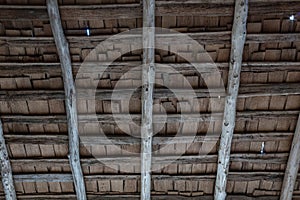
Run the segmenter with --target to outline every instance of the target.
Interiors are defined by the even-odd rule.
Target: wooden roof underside
[[[222,131],[223,112],[226,105],[225,99],[228,95],[222,88],[227,88],[230,64],[235,4],[233,0],[220,1],[168,0],[155,0],[155,26],[173,29],[190,36],[203,46],[203,52],[198,52],[196,56],[190,51],[191,45],[177,42],[179,36],[175,34],[167,37],[157,34],[156,42],[173,41],[165,47],[171,51],[155,49],[155,63],[170,64],[178,73],[169,73],[162,68],[156,69],[153,102],[161,107],[154,106],[154,135],[152,145],[152,167],[157,168],[171,161],[179,154],[186,153],[171,164],[153,172],[151,178],[151,194],[154,199],[181,199],[190,198],[213,199],[218,163],[219,137]],[[85,75],[76,78],[77,87],[86,89],[97,86],[95,99],[89,97],[89,93],[82,90],[78,91],[77,105],[79,134],[89,134],[93,136],[81,140],[80,149],[81,166],[84,178],[87,199],[105,198],[109,199],[118,198],[138,199],[141,191],[141,166],[139,158],[132,156],[130,152],[141,153],[141,140],[130,136],[115,125],[112,112],[117,113],[116,117],[124,121],[123,126],[133,135],[140,135],[141,131],[133,123],[141,123],[142,103],[141,97],[144,90],[135,89],[141,85],[142,68],[129,71],[143,62],[142,49],[133,51],[134,44],[125,44],[125,50],[114,44],[106,51],[90,52],[100,43],[114,34],[142,27],[143,19],[143,4],[136,0],[104,0],[100,1],[72,0],[58,1],[63,32],[69,45],[70,56],[74,80],[82,62],[89,56],[89,61],[105,63],[115,60],[100,78],[96,69],[91,68]],[[59,54],[49,19],[46,3],[37,1],[0,0],[0,112],[4,138],[12,168],[15,190],[19,199],[77,199],[68,157],[69,149],[68,121],[66,115],[64,84]],[[279,199],[285,172],[297,124],[300,108],[300,2],[296,0],[277,1],[259,0],[250,0],[247,21],[247,33],[244,47],[236,106],[236,116],[231,148],[229,170],[226,190],[228,199]],[[212,65],[205,60],[202,64],[203,73],[198,73],[182,56],[196,60],[205,56],[205,50],[219,69],[221,77],[217,80],[212,74]],[[190,141],[192,129],[182,129],[181,113],[188,114],[190,128],[197,126],[197,134],[191,145],[186,141]],[[194,92],[197,98],[192,99],[176,98],[171,91],[161,86],[167,86],[184,97]],[[296,182],[293,194],[294,198],[300,198],[300,178],[296,176]],[[100,132],[104,132],[114,145],[103,139],[93,137]],[[169,118],[165,124],[161,124],[164,111],[168,113]],[[119,95],[111,97],[117,83],[122,86],[117,91]],[[132,114],[132,123],[124,115],[127,111]],[[99,122],[90,121],[94,111]],[[0,199],[4,197],[4,192],[1,184],[0,189]],[[135,93],[129,101],[126,94],[131,92]],[[189,81],[190,89],[184,81],[182,75]],[[295,21],[288,20],[290,15],[295,15]],[[85,35],[87,26],[90,30],[90,36]],[[104,162],[97,162],[93,155]],[[104,165],[108,162],[114,169]],[[264,154],[260,153],[264,143]],[[207,86],[214,87],[208,92]],[[175,137],[177,131],[181,132]]]

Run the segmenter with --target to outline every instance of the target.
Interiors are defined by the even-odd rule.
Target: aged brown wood
[[[4,36],[0,36],[0,44],[8,46],[27,47],[34,47],[55,46],[53,38],[49,37],[28,37],[16,36],[12,37]],[[260,43],[289,41],[291,42],[300,41],[300,36],[296,33],[262,33],[258,34],[247,34],[245,43],[250,44],[256,43]],[[217,32],[191,33],[184,33],[188,36],[195,40],[201,44],[230,44],[230,37],[232,33],[229,31],[221,31]],[[80,48],[83,46],[86,48],[94,48],[100,43],[106,40],[113,35],[97,35],[95,36],[71,36],[65,37],[68,41],[71,48]],[[168,34],[157,34],[155,43],[158,45],[169,45],[167,44],[177,45],[181,43],[179,39],[182,38],[182,34],[173,33]],[[142,36],[138,34],[129,34],[131,35],[122,34],[122,43],[126,44],[130,44],[135,41],[137,44],[141,42]]]
[[[77,196],[70,194],[62,194],[58,195],[52,194],[50,197],[49,194],[43,194],[29,195],[23,194],[25,195],[19,195],[18,198],[21,199],[28,199],[32,200],[33,199],[37,200],[52,199],[62,199],[75,200]],[[152,199],[155,200],[162,200],[166,199],[171,200],[199,200],[200,197],[201,199],[202,200],[210,200],[214,199],[210,196],[205,195],[197,196],[191,196],[187,197],[182,195],[162,195],[152,193]],[[117,200],[122,199],[137,200],[141,197],[137,194],[125,194],[119,195],[121,194],[113,195],[101,194],[101,199],[109,199],[107,200],[117,199]],[[235,200],[239,199],[248,200],[253,200],[253,197],[246,196],[242,195],[228,195],[227,199],[230,200]],[[278,200],[278,196],[270,196],[266,195],[264,196],[259,196],[255,197],[255,200]],[[95,200],[99,199],[99,194],[87,194],[88,198],[91,199]],[[293,196],[295,199],[299,198],[298,194]],[[4,199],[2,198],[0,197],[0,199]]]
[[[67,123],[66,116],[60,115],[42,115],[38,116],[26,115],[2,115],[2,119],[3,123],[23,123],[27,124],[60,123]],[[236,115],[237,120],[252,120],[261,118],[268,119],[286,118],[292,120],[296,120],[299,113],[298,111],[289,110],[291,111],[249,111],[237,112]],[[97,120],[94,119],[92,115],[83,114],[78,116],[79,117],[78,122],[94,122],[114,124],[115,120],[125,122],[123,123],[131,122],[140,123],[141,119],[141,114],[131,114],[131,118],[123,114],[113,114],[115,115],[107,114],[102,114],[96,115]],[[223,113],[212,113],[214,114],[206,113],[201,113],[200,118],[198,114],[190,114],[182,116],[178,114],[168,114],[167,123],[176,122],[194,122],[213,121],[217,121],[223,119]],[[158,114],[154,115],[153,123],[164,123],[164,115]]]
[[[12,172],[12,170],[8,153],[6,146],[5,140],[3,134],[3,132],[2,123],[0,119],[0,163],[2,182],[3,187],[5,195],[6,200],[15,200],[17,199],[14,184]]]
[[[214,199],[217,200],[225,200],[226,196],[227,176],[229,168],[230,152],[233,134],[235,126],[236,116],[236,106],[239,88],[241,67],[242,65],[243,52],[246,36],[246,25],[248,13],[248,0],[237,0],[235,3],[235,9],[233,26],[232,31],[232,35],[231,54],[229,68],[228,83],[228,87],[227,89],[228,95],[226,98],[222,128],[219,150],[218,159],[218,164],[216,180],[215,184]]]
[[[151,190],[151,173],[152,151],[153,122],[153,94],[155,79],[155,19],[155,0],[143,0],[143,46],[142,85],[142,107],[141,130],[141,194],[141,200],[150,200]]]
[[[5,139],[8,144],[66,144],[68,141],[68,137],[65,135],[45,135],[41,133],[37,135],[13,134],[5,134]],[[233,134],[233,142],[256,142],[273,141],[292,140],[293,133],[289,132],[270,132],[266,133],[249,133]],[[104,137],[98,136],[100,137],[87,136],[89,137],[81,137],[81,144],[88,145],[110,145],[112,140],[115,145],[131,145],[140,144],[140,139],[133,137],[112,136],[108,136]],[[179,144],[189,143],[191,141],[195,142],[212,141],[218,141],[219,137],[215,135],[207,135],[205,136],[191,136],[169,137],[161,137],[159,136],[153,137],[153,145]]]
[[[0,77],[12,77],[16,76],[33,74],[46,73],[50,74],[52,76],[60,76],[61,72],[60,63],[9,63],[1,62],[0,64],[1,72]],[[300,71],[300,62],[248,62],[242,64],[242,72],[262,72],[285,71]],[[116,72],[120,73],[124,73],[132,68],[141,64],[141,62],[115,62],[106,69],[100,67],[102,66],[97,66],[97,68],[89,67],[86,72],[91,74],[103,70],[107,70],[108,73]],[[181,73],[195,73],[196,71],[192,64],[182,63],[164,63],[165,65],[173,67],[177,71]],[[228,69],[229,63],[200,63],[196,65],[201,67],[202,72],[211,72],[216,67],[221,70]],[[72,62],[73,74],[76,75],[81,65],[81,63]],[[158,68],[157,70],[163,72],[163,69]],[[108,65],[108,63],[103,63],[104,67]],[[92,62],[90,66],[94,66]]]
[[[299,115],[297,124],[292,143],[289,158],[288,160],[286,169],[282,186],[280,200],[291,200],[293,196],[294,187],[296,182],[297,175],[299,168],[300,156],[300,115]]]
[[[68,20],[79,19],[83,20],[98,19],[137,18],[142,18],[142,9],[140,4],[114,4],[110,5],[61,5],[61,16],[62,20]],[[174,5],[172,1],[162,4],[158,3],[155,11],[157,16],[231,16],[234,11],[232,1],[222,2],[216,1],[212,3],[205,1],[204,2],[198,1],[195,3],[183,3]],[[16,19],[22,20],[33,19],[48,20],[48,18],[45,6],[11,5],[1,5],[0,20],[12,20]],[[264,13],[264,15],[278,14],[279,15],[288,15],[292,13],[297,13],[300,9],[299,1],[294,0],[292,1],[284,1],[271,4],[269,2],[255,1],[250,3],[251,6],[249,10],[249,14],[254,15]]]
[[[15,182],[72,182],[72,175],[70,174],[58,173],[60,174],[51,173],[49,174],[22,174],[14,175]],[[281,181],[284,175],[284,172],[229,172],[229,175],[228,179],[234,181],[234,180],[239,181],[247,181],[262,180]],[[210,180],[208,179],[214,180],[216,176],[214,175],[158,175],[154,174],[156,175],[152,175],[152,179],[157,180]],[[86,181],[103,179],[101,180],[117,180],[136,179],[140,178],[140,174],[128,174],[108,175],[103,174],[99,175],[86,175],[85,178]],[[298,179],[300,178],[298,173],[297,178]]]
[[[79,145],[79,138],[77,116],[76,92],[72,73],[72,69],[69,49],[68,44],[65,38],[61,22],[59,9],[57,0],[47,0],[47,8],[51,26],[55,42],[59,56],[62,69],[62,74],[64,83],[65,95],[65,103],[67,118],[68,125],[69,143],[69,155],[68,155],[73,177],[76,193],[78,199],[82,200],[86,200],[85,181],[84,183],[83,175],[80,162]]]
[[[239,91],[238,98],[244,98],[260,96],[282,96],[295,95],[300,94],[299,88],[299,84],[295,83],[283,84],[253,84],[241,85]],[[18,91],[14,90],[2,90],[0,93],[0,100],[12,101],[19,100],[52,100],[50,99],[63,100],[64,98],[64,91],[58,90],[22,90]],[[100,90],[96,90],[95,94],[91,94],[88,90],[77,92],[77,98],[80,99],[112,100],[121,100],[127,98],[129,94],[134,94],[130,97],[133,99],[140,99],[141,95],[141,91],[132,89],[102,89]],[[186,89],[172,89],[172,93],[170,90],[157,88],[154,91],[153,97],[156,99],[167,98],[176,98],[175,94],[178,96],[194,96],[198,98],[213,97],[225,97],[226,95],[222,89],[210,89],[209,91],[206,89],[196,89],[192,90]],[[112,97],[112,92],[114,94]]]
[[[276,154],[267,154],[263,155],[257,154],[231,154],[231,161],[235,162],[252,163],[258,163],[281,164],[285,164],[288,158],[288,153],[280,153]],[[217,155],[193,155],[191,156],[181,156],[179,159],[178,156],[153,156],[153,164],[167,164],[171,163],[176,164],[188,164],[211,163],[217,163]],[[17,166],[38,166],[45,167],[49,166],[56,167],[68,167],[68,159],[58,159],[54,158],[52,159],[33,159],[27,158],[25,159],[11,159],[12,166],[16,167]],[[133,165],[136,165],[140,162],[138,157],[130,156],[122,157],[105,157],[95,159],[93,158],[89,158],[81,159],[82,166],[106,166],[103,162],[111,164],[124,164],[129,163]]]

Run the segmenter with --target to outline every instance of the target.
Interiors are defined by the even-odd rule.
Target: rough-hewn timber
[[[57,0],[47,0],[47,8],[50,20],[51,27],[57,49],[59,56],[62,69],[62,73],[64,85],[65,93],[65,103],[67,118],[68,125],[69,143],[69,160],[72,172],[76,193],[78,200],[86,200],[85,181],[84,183],[83,175],[80,162],[79,145],[79,139],[78,128],[77,115],[76,92],[72,72],[72,68],[70,54],[69,50],[68,43],[64,35],[59,12]]]
[[[299,168],[300,156],[300,114],[298,120],[297,124],[292,143],[289,158],[287,164],[287,166],[282,186],[280,200],[291,200],[293,196],[294,187],[296,182],[297,175]]]
[[[220,142],[218,160],[218,164],[214,195],[215,200],[225,200],[226,196],[227,176],[229,168],[230,152],[233,134],[235,125],[236,117],[236,106],[239,88],[240,80],[240,75],[242,63],[243,52],[246,36],[246,25],[248,13],[248,0],[238,0],[235,2],[234,23],[233,21],[232,35],[231,54],[229,68],[227,95],[225,105],[223,122],[222,127],[222,132]]]
[[[155,19],[155,0],[143,0],[143,45],[142,86],[142,107],[141,130],[141,135],[142,139],[141,144],[141,200],[150,200],[151,190],[151,172],[152,150],[153,121],[153,94],[155,79]]]
[[[12,174],[12,170],[8,153],[6,146],[5,140],[3,134],[3,132],[2,123],[0,119],[0,159],[2,183],[5,195],[6,200],[16,200],[16,193]]]

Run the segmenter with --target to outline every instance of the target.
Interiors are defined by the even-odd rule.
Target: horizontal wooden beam
[[[19,194],[17,199],[41,200],[50,199],[48,200],[56,199],[54,200],[61,199],[76,200],[76,196],[72,194],[34,194],[29,195],[27,194]],[[176,195],[172,194],[165,195],[157,194],[153,191],[151,195],[153,200],[166,200],[164,199],[173,200],[199,200],[200,197],[201,199],[202,200],[213,200],[213,197],[208,195],[190,196],[180,195],[180,193]],[[92,200],[101,199],[115,200],[123,199],[136,200],[140,200],[140,195],[138,194],[119,194],[115,195],[111,194],[112,195],[106,194],[100,194],[100,198],[98,193],[92,193],[94,194],[89,194],[87,195],[88,199],[94,199]],[[236,200],[240,199],[247,200],[278,200],[278,196],[270,196],[266,195],[262,196],[257,196],[253,197],[249,196],[229,194],[227,197],[227,200]],[[299,198],[298,194],[293,196],[295,199]],[[0,196],[0,199],[4,199],[4,198]]]
[[[26,75],[35,74],[46,73],[52,76],[61,76],[61,72],[60,63],[9,63],[1,62],[0,65],[1,72],[0,77],[7,77],[22,76]],[[242,72],[264,72],[287,71],[300,71],[300,62],[243,62],[242,65]],[[93,68],[94,64],[91,62],[85,66],[87,66],[86,73],[96,73],[104,70],[108,73],[125,73],[134,67],[141,65],[141,62],[115,62],[111,64],[103,62],[100,63],[104,65],[99,65],[99,61],[97,64],[97,68]],[[162,63],[165,65],[174,68],[177,72],[185,74],[193,74],[197,71],[192,64],[188,63]],[[228,63],[197,63],[203,73],[207,72],[208,73],[214,71],[216,66],[220,70],[228,70]],[[73,62],[73,75],[76,75],[82,63]],[[164,69],[163,67],[159,67],[156,72],[160,73],[167,72],[168,68]]]
[[[281,96],[296,95],[300,94],[299,85],[298,83],[285,83],[281,84],[252,84],[242,85],[239,90],[238,98],[244,98],[262,96]],[[52,100],[50,99],[63,100],[64,98],[64,91],[60,90],[0,90],[0,100],[10,101],[21,100],[29,100],[33,101],[38,100]],[[129,97],[128,95],[132,94],[131,99],[141,99],[141,91],[132,89],[99,89],[93,94],[94,90],[87,90],[78,90],[77,95],[77,99],[84,99],[88,100],[92,99],[101,100],[123,100]],[[224,90],[218,88],[209,90],[205,89],[196,89],[192,90],[186,89],[174,89],[171,90],[158,88],[154,90],[154,99],[169,98],[176,98],[176,96],[184,97],[185,96],[190,97],[205,98],[209,97],[222,98],[226,96]],[[113,92],[115,94],[112,96]]]
[[[297,83],[288,83],[290,84],[283,83],[285,84],[251,84],[245,85],[240,88],[239,94],[238,98],[243,98],[259,96],[278,96],[295,95],[300,94]],[[18,91],[2,90],[0,93],[0,100],[42,100],[59,99],[63,99],[63,91],[57,90],[26,90]],[[133,94],[131,98],[138,99],[140,98],[140,90],[126,89],[113,90],[111,89],[98,89],[95,94],[91,95],[90,90],[79,90],[77,97],[80,99],[92,99],[96,98],[98,100],[121,100],[128,97],[128,94]],[[172,89],[172,93],[169,89],[159,89],[155,89],[154,98],[160,99],[161,98],[169,98],[176,97],[176,95],[183,96],[195,97],[199,98],[210,97],[225,97],[226,95],[222,89],[210,89],[209,91],[206,89],[197,89],[193,90],[179,89]],[[114,96],[111,94],[114,93]]]
[[[68,140],[67,135],[49,135],[41,134],[37,135],[19,134],[5,134],[5,139],[7,142],[7,144],[67,144]],[[254,142],[275,141],[292,140],[293,134],[292,132],[266,132],[259,133],[235,133],[233,136],[233,142]],[[80,139],[81,145],[111,145],[112,141],[116,145],[133,145],[140,144],[140,139],[135,137],[117,136],[111,136],[107,135],[106,137],[98,136],[81,136]],[[195,136],[181,136],[175,137],[157,136],[153,137],[153,145],[181,144],[193,142],[197,143],[213,141],[218,141],[220,136],[216,135],[208,135],[202,136],[199,135]]]
[[[282,172],[229,172],[228,180],[235,181],[246,181],[263,180],[278,181],[282,181],[284,173]],[[53,174],[22,174],[14,175],[14,180],[17,182],[73,182],[72,174],[65,174],[61,173],[57,174],[51,173]],[[189,180],[189,181],[193,180],[197,181],[198,180],[206,180],[215,179],[215,175],[159,175],[153,174],[151,179],[158,180]],[[140,178],[140,174],[131,174],[105,175],[85,175],[85,181],[102,180],[123,180],[134,179],[136,180]],[[298,173],[297,179],[300,178]]]
[[[286,164],[288,157],[288,153],[277,153],[275,154],[231,154],[230,158],[232,162],[254,163],[267,164]],[[217,163],[217,155],[194,155],[190,156],[152,156],[152,164],[170,164],[168,163],[177,164],[188,164],[211,163]],[[108,164],[120,164],[120,165],[129,163],[132,165],[136,165],[140,164],[140,156],[125,156],[123,157],[105,157],[89,158],[85,158],[81,159],[82,166],[102,166]],[[26,167],[34,166],[49,167],[66,167],[69,165],[67,159],[59,159],[55,158],[49,159],[27,159],[10,159],[13,167],[19,166]]]
[[[72,20],[76,19],[80,20],[103,19],[113,19],[136,18],[142,18],[142,6],[139,4],[113,4],[111,5],[61,5],[60,8],[62,20]],[[214,1],[211,3],[207,1],[201,2],[196,0],[187,3],[183,2],[179,4],[173,4],[173,1],[169,1],[162,3],[160,2],[156,3],[156,11],[155,9],[156,16],[233,16],[234,8],[232,0],[224,2]],[[47,13],[46,6],[20,5],[1,5],[0,10],[0,20],[26,20],[30,19],[35,20],[49,20]],[[264,13],[264,15],[276,14],[279,15],[288,15],[292,13],[297,13],[300,9],[299,1],[278,1],[274,3],[256,0],[249,4],[249,15],[254,15]]]
[[[20,36],[16,37],[2,36],[0,38],[0,44],[2,45],[22,47],[41,47],[55,45],[53,37],[26,37]],[[287,42],[291,42],[300,41],[300,36],[296,33],[262,33],[258,34],[247,34],[245,44],[254,43],[281,42],[283,41]],[[231,36],[231,31],[221,31],[217,32],[210,32],[188,33],[183,33],[203,45],[208,44],[230,44]],[[98,36],[68,36],[66,37],[68,41],[71,48],[82,48],[83,46],[86,48],[94,48],[102,42],[105,41],[109,44],[108,39],[113,35],[102,35]],[[172,33],[167,34],[157,34],[155,44],[160,47],[162,45],[173,45],[182,44],[182,40],[183,38],[182,34]],[[131,35],[122,34],[121,38],[122,44],[130,44],[135,43],[141,46],[142,40],[142,34],[129,34]]]
[[[62,115],[43,115],[39,116],[27,115],[2,115],[1,117],[4,124],[7,123],[14,123],[33,124],[56,123],[66,123],[66,116]],[[114,124],[117,120],[126,123],[140,123],[141,118],[141,114],[133,114],[129,115],[121,114],[97,114],[96,117],[92,115],[86,114],[78,115],[78,122],[84,123],[89,122]],[[237,120],[251,120],[263,118],[266,119],[273,119],[284,118],[292,120],[297,120],[297,116],[299,113],[299,111],[246,111],[244,112],[237,112]],[[196,114],[169,114],[166,120],[167,123],[186,122],[202,122],[217,121],[222,120],[223,113],[200,113],[202,114]],[[164,123],[165,115],[155,114],[154,116],[153,123]]]

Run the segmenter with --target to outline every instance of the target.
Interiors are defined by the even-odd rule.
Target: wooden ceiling
[[[151,173],[151,194],[153,199],[214,199],[224,109],[226,105],[225,98],[233,94],[227,89],[229,84],[233,43],[231,39],[234,34],[235,0],[155,0],[155,26],[175,30],[190,36],[203,47],[203,52],[192,52],[190,44],[181,43],[178,35],[171,36],[155,35],[164,48],[154,50],[155,62],[172,66],[177,73],[170,73],[162,68],[156,69],[153,99],[153,111],[154,135],[152,143],[152,167],[156,170]],[[141,130],[135,125],[141,123],[143,89],[141,89],[143,69],[139,68],[131,69],[143,63],[143,49],[133,51],[135,44],[113,45],[104,51],[91,51],[100,43],[115,34],[143,27],[143,4],[137,0],[58,0],[63,34],[68,42],[73,76],[77,87],[84,88],[77,93],[78,129],[79,135],[90,134],[88,138],[81,138],[79,153],[87,199],[139,199],[141,190],[141,164],[138,156],[141,151],[141,139],[131,136],[141,134]],[[14,186],[18,199],[80,199],[76,190],[68,157],[70,148],[69,142],[67,110],[65,104],[66,84],[64,84],[59,49],[44,1],[28,0],[0,0],[0,113],[4,138],[12,171]],[[226,190],[228,199],[279,199],[292,145],[298,147],[297,138],[293,140],[296,130],[300,107],[300,2],[296,0],[249,0],[245,41],[240,56],[242,60],[236,106],[236,116],[231,148]],[[107,62],[114,61],[101,76],[96,69],[90,68],[88,74],[79,74],[81,63],[88,58],[104,69]],[[209,55],[220,73],[219,79],[213,75],[212,63],[202,60],[200,73],[179,54],[196,62]],[[300,199],[300,178],[295,174],[296,180],[293,195],[294,199]],[[130,135],[115,124],[114,118],[122,120],[122,127],[129,131]],[[87,92],[90,88],[96,88],[95,98]],[[167,123],[161,123],[165,111],[168,115]],[[0,198],[5,199],[4,190],[0,185]],[[181,116],[182,112],[189,118],[183,123]],[[123,113],[130,113],[134,121],[129,120]],[[93,113],[98,118],[97,122],[90,120]],[[191,93],[195,93],[195,99],[187,98]],[[126,97],[128,93],[134,93],[130,100]],[[184,123],[190,128],[181,129]],[[87,37],[87,27],[91,32]],[[180,94],[181,98],[177,98],[174,94]],[[196,137],[192,136],[196,127]],[[289,19],[292,14],[296,20]],[[96,137],[101,132],[102,137]]]

